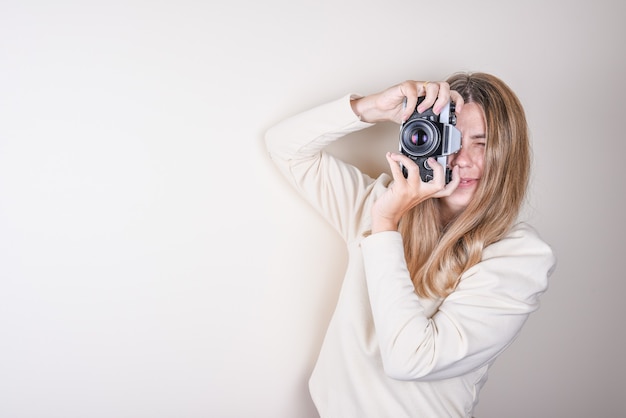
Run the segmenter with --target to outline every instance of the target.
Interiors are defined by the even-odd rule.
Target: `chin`
[[[444,198],[442,198],[442,202],[451,212],[458,213],[466,209],[469,205],[473,196],[473,192],[471,193],[464,193],[457,189],[452,195]]]

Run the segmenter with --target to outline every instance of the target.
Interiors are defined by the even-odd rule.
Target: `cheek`
[[[485,155],[484,150],[480,150],[480,151],[475,152],[473,156],[472,155],[472,160],[475,167],[477,167],[480,171],[481,176],[484,169],[485,159]]]
[[[481,153],[479,156],[477,156],[475,164],[480,169],[481,175],[484,169],[484,165],[485,159],[484,154]]]

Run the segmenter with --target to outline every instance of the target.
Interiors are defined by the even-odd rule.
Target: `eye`
[[[483,147],[483,149],[486,145],[486,135],[483,133],[477,133],[479,134],[472,135],[471,138],[471,144],[474,146]]]

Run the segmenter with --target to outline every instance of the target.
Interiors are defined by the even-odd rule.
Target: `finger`
[[[418,99],[418,90],[416,82],[411,81],[407,81],[401,84],[401,91],[404,96],[404,100],[402,114],[402,121],[404,122],[409,118],[416,108]]]
[[[437,95],[436,101],[435,101],[433,106],[433,110],[435,114],[439,114],[444,107],[449,103],[451,96],[449,83],[445,82],[438,82],[439,88]]]
[[[424,99],[417,108],[418,112],[422,113],[431,107],[435,102],[437,98],[439,91],[439,83],[426,81],[427,82],[421,82],[420,88],[422,92],[421,96],[424,96]]]
[[[455,90],[451,90],[450,94],[451,96],[451,100],[455,105],[455,110],[456,114],[461,112],[464,105],[464,100],[460,93],[459,93]]]
[[[413,160],[402,154],[394,153],[389,153],[389,158],[395,162],[395,168],[397,169],[397,173],[401,176],[403,180],[410,182],[415,182],[413,181],[421,182],[421,179],[418,165]],[[407,173],[407,177],[405,179],[402,169],[403,166]]]
[[[450,183],[446,184],[443,189],[434,195],[433,197],[446,197],[451,195],[456,189],[461,181],[461,177],[459,174],[459,167],[455,165],[452,169],[452,180],[450,180]]]
[[[428,183],[432,183],[436,185],[440,185],[442,189],[445,185],[445,171],[443,167],[435,158],[431,157],[427,159],[427,164],[433,172],[433,179]]]
[[[393,178],[395,182],[405,181],[405,178],[399,163],[396,158],[399,155],[388,152],[386,155],[387,160],[390,167],[391,173]]]
[[[418,96],[405,96],[403,105],[402,114],[402,123],[406,122],[410,117],[413,113],[416,107],[418,98],[416,97]]]
[[[459,168],[458,166],[454,166],[452,170],[452,177],[451,181],[447,184],[445,186],[443,191],[439,197],[450,196],[456,189],[460,183],[460,179]]]

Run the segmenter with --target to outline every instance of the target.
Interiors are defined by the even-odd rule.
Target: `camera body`
[[[421,179],[426,183],[434,178],[434,173],[427,163],[428,157],[434,157],[445,169],[445,184],[451,182],[452,171],[448,166],[448,156],[459,151],[461,147],[461,133],[456,127],[455,103],[449,102],[438,116],[433,111],[432,107],[421,113],[417,111],[417,105],[413,114],[400,127],[400,142],[399,146],[401,153],[409,157],[418,165]],[[402,170],[405,177],[409,176],[406,167],[402,166]],[[425,99],[421,96],[418,100],[418,105]]]

